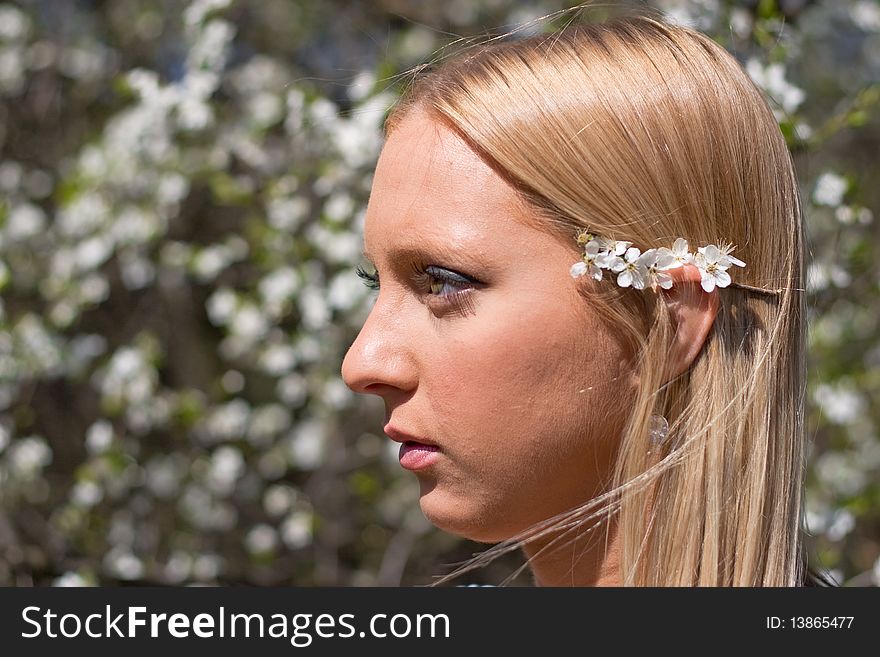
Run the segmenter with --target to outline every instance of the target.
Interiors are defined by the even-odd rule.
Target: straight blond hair
[[[621,584],[645,586],[788,586],[804,584],[803,506],[806,442],[804,427],[805,359],[804,236],[794,165],[771,109],[736,60],[708,36],[641,15],[603,23],[572,26],[556,33],[482,44],[419,74],[386,121],[388,134],[416,104],[453,129],[527,200],[539,225],[573,244],[578,228],[632,243],[643,249],[671,245],[676,237],[685,237],[691,245],[733,243],[748,267],[735,271],[737,285],[717,290],[720,304],[714,325],[694,364],[681,376],[665,380],[675,323],[660,294],[585,279],[583,294],[634,357],[640,382],[606,493],[490,549],[441,581],[457,576],[531,540],[550,540],[549,548],[614,516],[621,548]],[[650,455],[649,424],[652,413],[667,417],[670,427],[660,454]]]

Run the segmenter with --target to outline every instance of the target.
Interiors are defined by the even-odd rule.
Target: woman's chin
[[[451,499],[435,489],[422,495],[420,499],[420,506],[423,513],[428,520],[439,529],[448,533],[473,541],[483,543],[498,543],[514,535],[515,531],[505,527],[499,526],[497,514],[487,513],[485,509],[476,509],[464,502]]]

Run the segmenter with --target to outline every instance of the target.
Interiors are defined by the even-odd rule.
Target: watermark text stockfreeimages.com
[[[25,626],[21,633],[22,638],[46,637],[51,638],[157,638],[161,637],[184,638],[287,638],[294,647],[307,647],[317,638],[450,638],[450,618],[445,614],[431,614],[379,613],[371,615],[368,621],[362,624],[358,622],[355,614],[301,613],[293,614],[231,613],[221,606],[213,613],[162,613],[148,612],[146,606],[131,606],[122,611],[115,611],[107,604],[103,611],[86,614],[72,613],[58,614],[50,608],[46,609],[36,606],[27,606],[22,611],[22,620]]]

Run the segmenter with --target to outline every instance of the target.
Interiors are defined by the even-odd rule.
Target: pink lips
[[[413,442],[407,442],[400,445],[399,458],[401,466],[409,470],[417,470],[425,468],[434,463],[439,457],[439,449],[437,446]]]
[[[419,437],[408,434],[386,424],[384,431],[392,440],[401,443],[399,458],[401,466],[409,470],[417,470],[429,467],[440,458],[440,447]]]

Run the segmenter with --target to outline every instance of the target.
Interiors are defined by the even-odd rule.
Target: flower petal
[[[570,269],[570,273],[573,278],[577,278],[586,274],[587,272],[587,264],[583,260],[572,265]]]
[[[639,258],[640,254],[640,250],[635,247],[629,247],[626,251],[624,258],[627,262],[632,262]]]
[[[667,250],[669,249],[664,249],[665,253],[659,253],[655,263],[655,268],[662,270],[682,266],[681,262],[676,260],[672,253]]]
[[[623,259],[618,256],[609,256],[607,261],[606,268],[608,268],[615,272],[618,272],[626,268],[627,264]]]
[[[702,278],[701,285],[704,291],[711,293],[715,288],[715,279],[711,275],[707,275]]]
[[[599,253],[594,257],[592,261],[594,266],[605,269],[606,268],[610,268],[609,263],[613,263],[614,256],[612,256],[606,253]]]
[[[714,263],[718,262],[718,261],[721,256],[721,252],[715,244],[709,244],[699,250],[703,255],[707,262]]]
[[[645,280],[644,271],[637,268],[632,270],[631,274],[632,280],[632,284],[633,288],[638,289],[644,289],[645,285]]]
[[[618,285],[622,287],[629,287],[632,283],[632,274],[630,269],[624,269],[618,276],[617,281]]]
[[[619,256],[624,254],[627,249],[631,244],[631,242],[623,241],[613,241],[610,246],[610,249],[614,254]]]
[[[654,264],[659,256],[658,249],[652,248],[643,252],[637,259],[640,264],[649,267]]]
[[[714,273],[714,277],[717,287],[727,287],[731,282],[731,278],[726,270],[719,270]]]
[[[674,243],[672,249],[673,254],[677,257],[683,257],[688,254],[688,241],[682,238],[677,238]]]
[[[655,279],[658,285],[664,289],[669,289],[673,286],[673,281],[672,277],[668,274],[659,270],[655,275]]]

